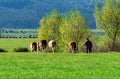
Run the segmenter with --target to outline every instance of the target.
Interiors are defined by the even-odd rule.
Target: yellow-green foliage
[[[36,42],[39,40],[36,38],[1,38],[0,41],[0,49],[3,49],[9,52],[14,51],[14,49],[19,48],[26,48],[30,50],[30,43],[32,42]]]
[[[39,40],[46,39],[48,41],[52,39],[58,40],[59,38],[59,30],[60,20],[60,16],[57,11],[58,10],[54,10],[51,14],[46,16],[47,17],[43,17],[40,21],[41,27],[39,29],[39,37],[38,35]]]
[[[40,21],[41,27],[39,29],[39,40],[46,39],[48,41],[52,39],[56,40],[57,42],[58,47],[60,46],[61,48],[61,46],[66,48],[67,44],[71,41],[76,41],[78,45],[81,44],[80,42],[87,37],[90,37],[90,32],[89,25],[86,19],[78,10],[74,11],[71,11],[69,15],[66,14],[62,16],[63,15],[58,14],[58,13],[55,9],[51,14],[46,16],[47,17],[43,17]]]
[[[105,31],[106,35],[111,39],[109,40],[113,40],[111,41],[112,43],[112,49],[110,49],[114,51],[115,47],[115,43],[117,39],[118,36],[119,38],[120,32],[120,4],[119,6],[120,3],[116,1],[116,2],[113,0],[106,0],[105,3],[104,7],[101,9],[100,10],[98,6],[96,6],[95,18],[96,18],[97,27],[101,28]]]
[[[120,28],[119,30],[120,26],[119,23],[120,25],[120,5],[119,7],[118,3],[113,3],[112,1],[114,0],[106,0],[105,6],[100,10],[96,10],[95,15],[97,26],[98,27],[102,28],[106,33],[109,37],[113,38],[116,31],[118,35],[118,32],[120,32]]]
[[[61,37],[63,44],[66,45],[71,41],[76,41],[79,47],[81,44],[84,44],[80,42],[87,37],[90,37],[90,31],[89,26],[87,22],[85,17],[82,15],[81,14],[77,9],[76,11],[72,11],[71,10],[70,15],[66,15],[66,17],[64,17],[64,18],[61,25],[60,29]]]

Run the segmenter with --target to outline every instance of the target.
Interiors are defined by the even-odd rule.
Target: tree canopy
[[[117,38],[120,34],[120,5],[118,4],[120,4],[119,0],[106,0],[103,8],[100,8],[98,4],[96,4],[96,10],[94,15],[95,15],[97,27],[100,28],[102,28],[105,32],[108,37],[112,40],[112,45],[111,50],[114,51],[115,50],[115,46]]]
[[[80,42],[87,37],[91,36],[90,35],[90,32],[89,25],[86,19],[80,12],[81,11],[75,10],[77,11],[71,11],[69,15],[66,14],[66,15],[63,20],[60,28],[61,38],[63,42],[64,45],[66,45],[71,41],[75,41],[76,42],[78,46],[80,46]]]
[[[85,17],[76,9],[75,11],[70,11],[70,14],[68,14],[60,15],[57,10],[53,10],[50,14],[45,17],[44,17],[40,20],[41,28],[40,26],[38,33],[39,31],[39,37],[38,35],[39,40],[46,39],[48,41],[52,39],[57,40],[55,41],[59,42],[59,45],[58,46],[64,45],[61,47],[65,47],[70,41],[76,41],[77,45],[79,45],[81,40],[83,39],[90,36],[90,32],[89,25]]]
[[[52,40],[50,39],[58,40],[59,38],[59,28],[61,20],[61,17],[57,10],[54,10],[50,13],[52,14],[47,15],[47,16],[42,18],[40,21],[41,27],[40,26],[38,33],[39,31],[39,38],[38,36],[39,40],[46,39],[48,41]]]

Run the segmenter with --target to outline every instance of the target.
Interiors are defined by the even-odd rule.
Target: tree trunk
[[[116,39],[116,34],[115,32],[114,37],[112,41],[112,51],[115,51]]]
[[[112,51],[115,51],[115,40],[113,38],[112,47]]]

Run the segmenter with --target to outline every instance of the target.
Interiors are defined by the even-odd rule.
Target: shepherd
[[[92,42],[88,39],[90,38],[85,39],[87,40],[84,45],[85,47],[86,45],[86,52],[88,53],[92,52],[92,46],[93,48]]]

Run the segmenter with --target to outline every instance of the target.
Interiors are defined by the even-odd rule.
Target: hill
[[[63,14],[71,10],[75,10],[77,8],[85,15],[90,23],[91,28],[95,28],[95,21],[93,16],[94,8],[94,0],[51,0],[53,1],[49,0],[0,0],[0,28],[38,28],[39,26],[39,22],[42,17],[43,17],[47,14],[49,14],[52,10],[56,8],[61,14]],[[103,0],[98,0],[102,5]]]

